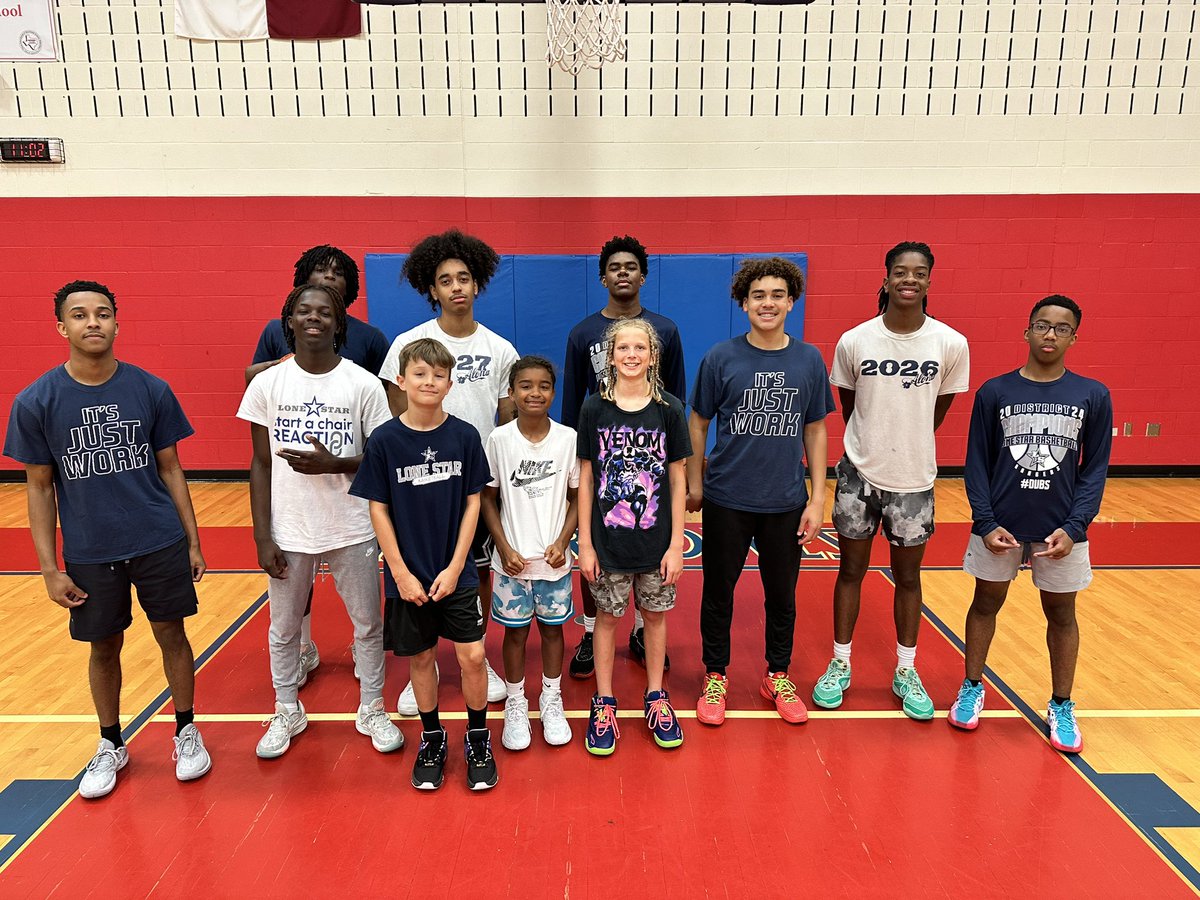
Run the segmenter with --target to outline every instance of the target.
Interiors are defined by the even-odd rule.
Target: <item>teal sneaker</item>
[[[931,719],[934,714],[934,704],[926,692],[915,667],[901,667],[896,669],[892,687],[893,693],[903,700],[903,712],[910,718],[923,721]]]
[[[1082,739],[1075,716],[1075,703],[1069,699],[1058,705],[1052,699],[1048,706],[1047,715],[1050,741],[1053,747],[1061,752],[1074,754],[1081,752],[1083,744]]]
[[[834,709],[842,705],[844,692],[851,686],[851,670],[849,662],[834,657],[829,664],[826,671],[818,680],[812,692],[813,701],[817,706],[828,709]]]
[[[973,686],[969,680],[965,679],[961,687],[956,700],[949,711],[948,716],[949,723],[955,727],[966,730],[973,730],[977,727],[984,704],[985,691],[982,680],[978,686]]]

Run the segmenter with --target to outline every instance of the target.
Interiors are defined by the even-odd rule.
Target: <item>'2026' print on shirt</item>
[[[879,376],[890,377],[899,376],[902,380],[902,386],[906,389],[932,383],[939,372],[940,364],[937,360],[918,361],[911,359],[900,360],[888,359],[878,360],[866,359],[861,361],[860,376]]]

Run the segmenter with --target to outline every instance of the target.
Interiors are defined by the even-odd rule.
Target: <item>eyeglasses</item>
[[[1037,335],[1044,335],[1053,330],[1058,337],[1066,338],[1070,336],[1075,332],[1075,328],[1065,323],[1061,323],[1056,325],[1043,321],[1036,321],[1030,325],[1030,329]]]

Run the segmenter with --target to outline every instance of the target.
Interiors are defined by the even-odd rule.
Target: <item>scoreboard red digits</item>
[[[65,161],[63,141],[57,138],[2,138],[0,142],[0,162],[9,163],[61,163]]]

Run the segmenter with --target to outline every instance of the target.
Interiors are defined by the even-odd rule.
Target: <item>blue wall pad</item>
[[[500,266],[484,293],[477,300],[475,312],[477,320],[510,340],[520,353],[544,355],[561,369],[568,332],[582,318],[605,307],[608,294],[600,284],[597,255],[541,255],[502,255]],[[647,281],[641,292],[641,305],[676,321],[683,341],[689,390],[703,354],[715,343],[747,331],[745,315],[731,302],[730,283],[745,254],[651,254]],[[370,305],[369,321],[379,327],[389,339],[436,315],[428,302],[401,279],[400,272],[407,254],[367,254],[365,262],[366,290]],[[804,296],[800,297],[789,317],[788,333],[803,340]],[[808,257],[804,252],[753,253],[753,257],[778,255],[797,264],[808,278]],[[552,413],[558,419],[561,407],[557,398]]]

